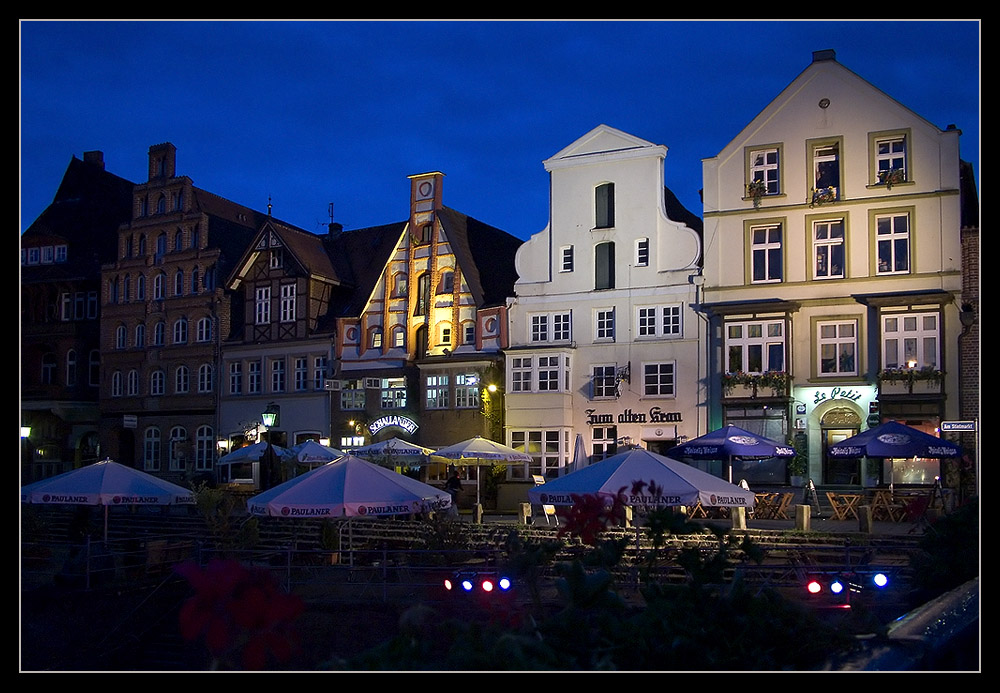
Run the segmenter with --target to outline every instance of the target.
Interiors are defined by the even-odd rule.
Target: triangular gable
[[[664,150],[665,148],[622,131],[603,124],[596,127],[543,162],[548,168],[570,159],[575,164],[580,157],[626,152],[632,150],[639,152],[652,149]]]

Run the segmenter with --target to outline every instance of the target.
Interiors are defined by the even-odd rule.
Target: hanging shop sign
[[[636,412],[628,408],[617,414],[613,413],[599,413],[594,409],[585,410],[587,417],[587,425],[628,424],[663,423],[674,423],[682,421],[682,416],[680,412],[666,412],[657,406],[653,406],[647,412]]]
[[[392,426],[397,427],[412,435],[419,427],[416,422],[409,418],[401,415],[389,415],[375,420],[367,427],[372,435],[377,433],[384,428]]]

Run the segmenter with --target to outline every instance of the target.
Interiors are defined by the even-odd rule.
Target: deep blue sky
[[[322,232],[332,201],[335,219],[349,229],[406,219],[409,175],[434,170],[445,172],[444,204],[525,239],[545,226],[548,212],[548,179],[541,162],[602,122],[668,148],[665,182],[691,211],[700,216],[701,160],[714,155],[809,64],[814,50],[835,49],[838,61],[941,129],[952,123],[962,130],[961,152],[979,177],[980,89],[980,22],[968,21],[874,21],[408,22],[174,22],[21,21],[20,26],[20,143],[22,232],[50,202],[71,157],[102,149],[108,170],[136,182],[145,181],[148,146],[167,141],[176,144],[178,173],[190,176],[196,186],[264,212],[271,197],[275,216],[312,232]]]

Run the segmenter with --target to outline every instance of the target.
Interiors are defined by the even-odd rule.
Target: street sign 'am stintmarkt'
[[[977,423],[974,419],[970,421],[942,421],[940,425],[940,430],[943,432],[973,432],[977,430]]]

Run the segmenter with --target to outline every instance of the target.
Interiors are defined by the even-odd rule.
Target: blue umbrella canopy
[[[864,457],[889,459],[918,457],[925,458],[953,458],[961,455],[961,448],[952,442],[930,435],[919,430],[894,421],[890,421],[829,446],[828,453],[831,457],[842,458],[857,458]]]
[[[766,459],[774,457],[794,457],[796,453],[791,446],[774,441],[736,426],[730,425],[666,450],[666,455],[675,459],[687,458],[709,460],[727,460],[732,458],[747,459]]]

